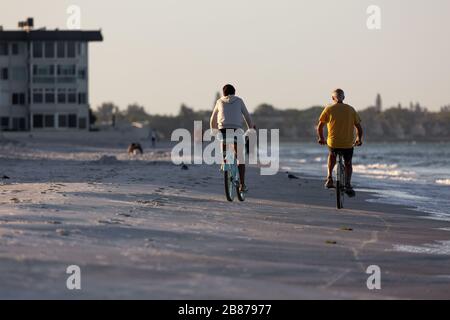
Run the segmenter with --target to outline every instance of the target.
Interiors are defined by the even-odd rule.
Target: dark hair
[[[223,87],[223,94],[224,96],[235,95],[236,90],[235,89],[231,84],[228,84]]]

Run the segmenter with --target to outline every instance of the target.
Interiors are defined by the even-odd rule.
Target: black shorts
[[[351,162],[352,160],[353,155],[354,151],[354,148],[343,149],[341,148],[333,148],[329,147],[329,150],[330,154],[334,154],[337,155],[338,153],[342,154],[345,162]]]
[[[235,131],[242,130],[242,133],[244,133],[243,129],[229,128],[224,128],[219,130],[222,134],[224,138],[226,135],[227,130],[231,131],[229,132],[233,134],[234,134],[237,132]]]
[[[218,130],[221,132],[223,139],[225,139],[228,131],[232,134],[235,135],[237,131],[241,133],[244,134],[244,133],[243,129],[227,128],[226,128]],[[234,140],[236,144],[237,142],[237,137],[238,136],[234,136]]]
[[[229,129],[226,128],[218,130],[221,132],[223,139],[227,138],[226,137],[227,130],[234,134],[238,131],[243,134],[244,134],[244,130],[243,129],[227,128]],[[249,151],[249,138],[247,137],[245,137],[245,151],[248,155]],[[238,139],[235,135],[234,140],[234,141],[236,145],[238,141],[236,140]]]

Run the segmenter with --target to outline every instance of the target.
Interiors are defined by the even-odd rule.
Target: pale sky
[[[396,105],[399,101],[406,105],[412,100],[435,110],[450,103],[450,0],[309,0],[129,0],[125,1],[99,0],[2,0],[0,23],[6,29],[16,29],[17,22],[31,16],[35,18],[35,26],[41,27],[66,29],[67,6],[74,4],[81,8],[81,29],[103,29],[104,42],[90,44],[90,99],[93,108],[105,101],[113,101],[122,108],[134,102],[144,105],[149,113],[177,113],[181,102],[197,109],[212,108],[215,93],[226,83],[233,83],[252,111],[260,103],[267,102],[279,108],[303,108],[329,102],[330,90],[341,86],[347,93],[347,102],[361,110],[374,102],[376,93],[381,92],[385,106]],[[368,30],[366,9],[373,4],[381,8],[381,31]]]

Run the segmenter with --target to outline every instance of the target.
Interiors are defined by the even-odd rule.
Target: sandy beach
[[[245,203],[227,203],[223,191],[223,178],[216,166],[190,165],[186,171],[170,163],[170,150],[166,145],[153,150],[144,145],[145,153],[142,157],[130,157],[126,152],[126,142],[115,136],[104,136],[100,133],[77,134],[77,139],[62,135],[4,134],[0,146],[0,176],[6,176],[0,188],[0,299],[56,298],[67,299],[312,299],[450,299],[450,222],[429,219],[427,214],[404,207],[367,202],[376,195],[359,191],[356,198],[346,202],[347,209],[336,211],[333,192],[324,190],[323,181],[301,174],[298,179],[289,179],[284,171],[274,176],[260,176],[256,167],[248,170],[249,195]],[[81,269],[82,289],[71,291],[66,288],[66,267],[77,264]],[[366,268],[372,265],[380,266],[382,290],[368,290]],[[357,187],[370,190],[370,185]]]

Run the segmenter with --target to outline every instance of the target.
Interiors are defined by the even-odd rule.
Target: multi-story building
[[[103,41],[101,31],[59,30],[33,29],[33,20],[28,18],[27,22],[19,23],[20,30],[6,31],[0,27],[0,129],[17,131],[28,130],[88,130],[89,126],[88,43],[92,41]]]

